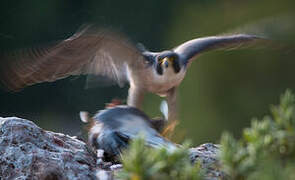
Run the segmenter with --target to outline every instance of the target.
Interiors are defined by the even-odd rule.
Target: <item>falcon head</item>
[[[179,55],[172,51],[162,51],[164,52],[160,52],[156,57],[155,55],[155,65],[156,71],[159,75],[163,75],[168,69],[172,69],[175,74],[179,73],[183,65],[180,62]]]

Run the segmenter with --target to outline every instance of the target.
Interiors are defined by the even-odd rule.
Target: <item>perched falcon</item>
[[[182,81],[192,61],[199,55],[207,51],[221,49],[233,49],[262,41],[266,39],[253,35],[243,34],[225,35],[197,38],[183,43],[172,49],[159,52],[152,52],[138,46],[133,45],[129,40],[119,33],[114,33],[110,31],[96,29],[89,26],[79,31],[69,38],[47,47],[37,48],[24,50],[5,56],[1,58],[0,75],[0,80],[9,90],[16,91],[33,84],[44,82],[50,82],[73,75],[88,74],[103,76],[116,82],[121,86],[127,81],[130,85],[127,103],[130,106],[141,108],[142,101],[145,93],[148,92],[154,93],[167,98],[169,110],[169,119],[176,119],[177,109],[176,104],[176,89]]]

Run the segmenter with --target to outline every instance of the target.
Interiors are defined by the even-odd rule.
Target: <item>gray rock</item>
[[[191,148],[190,151],[190,158],[193,163],[200,163],[202,168],[205,170],[205,175],[206,179],[214,180],[217,179],[223,179],[225,178],[225,174],[220,170],[220,164],[218,160],[218,155],[220,152],[220,146],[215,144],[209,143],[205,143],[207,144],[203,144],[195,148]]]
[[[96,159],[95,154],[88,149],[85,143],[72,137],[63,134],[46,131],[40,128],[32,122],[30,121],[14,117],[9,118],[0,118],[0,175],[1,179],[79,179],[96,179]]]
[[[122,169],[122,164],[112,164],[109,162],[103,162],[101,155],[99,157],[82,141],[70,136],[59,133],[50,132],[42,129],[32,122],[27,120],[15,117],[11,117],[9,118],[0,118],[0,179],[53,179],[62,180],[67,179],[71,180],[80,179],[102,179],[109,180],[114,179],[113,173]],[[193,162],[200,162],[201,166],[206,170],[206,175],[207,179],[222,179],[225,175],[220,171],[218,169],[218,164],[217,155],[219,151],[219,146],[209,143],[190,149],[190,157]]]

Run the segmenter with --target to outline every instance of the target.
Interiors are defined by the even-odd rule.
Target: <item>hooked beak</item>
[[[169,65],[169,61],[165,60],[164,63],[165,67],[167,68]]]
[[[166,69],[171,63],[172,63],[173,59],[168,57],[166,57],[163,59],[162,60],[161,64],[163,64]]]

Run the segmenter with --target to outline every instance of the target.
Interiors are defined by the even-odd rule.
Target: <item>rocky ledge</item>
[[[15,117],[10,117],[6,118],[0,118],[0,179],[48,179],[56,179],[60,180],[67,179],[112,179],[114,178],[113,174],[122,167],[120,164],[114,164],[102,162],[102,156],[91,150],[86,143],[73,137],[59,133],[56,133],[44,130],[32,122],[31,121]],[[219,146],[209,143],[208,143],[197,147],[190,149],[190,156],[193,162],[199,161],[202,167],[206,169],[208,179],[221,179],[225,176],[218,169],[217,155],[219,151]]]

